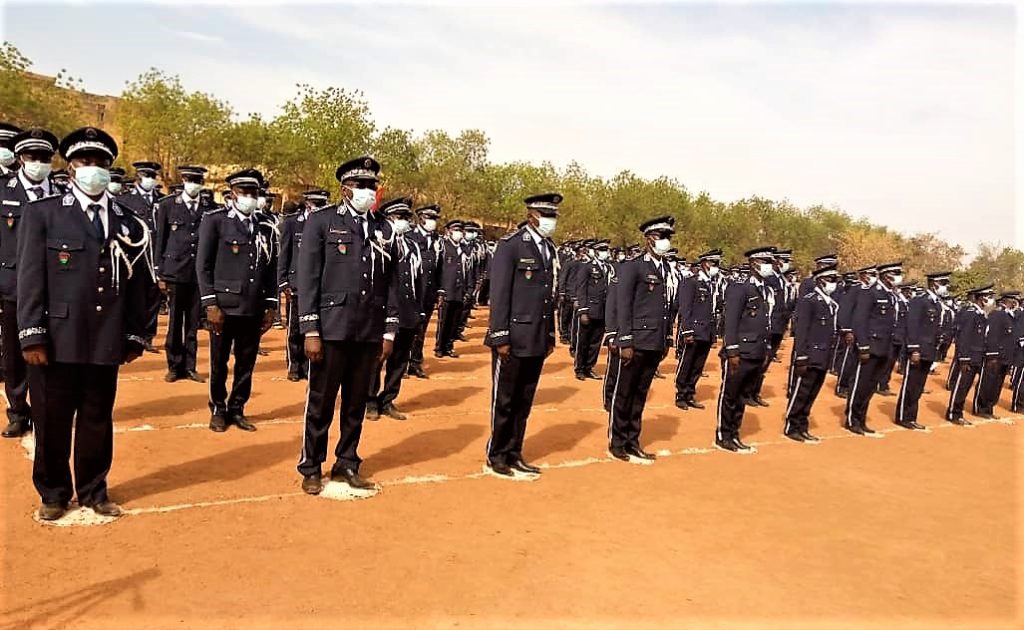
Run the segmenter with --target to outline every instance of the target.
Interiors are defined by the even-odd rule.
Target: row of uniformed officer
[[[441,209],[439,205],[434,204],[417,209],[416,213],[421,221],[406,237],[417,245],[421,257],[422,273],[424,280],[424,308],[425,316],[418,328],[415,335],[409,361],[409,374],[418,378],[428,378],[423,366],[423,351],[426,335],[426,331],[438,301],[441,238],[438,234],[437,223]]]
[[[468,283],[468,268],[466,258],[461,246],[465,233],[463,220],[453,219],[445,224],[445,235],[439,246],[437,263],[439,267],[438,298],[440,306],[434,354],[437,358],[457,358],[458,354],[454,350],[454,343],[459,334],[459,329]]]
[[[919,400],[924,390],[925,384],[933,363],[937,360],[942,331],[943,312],[942,299],[948,295],[951,273],[943,271],[926,274],[927,287],[924,293],[911,299],[907,305],[905,343],[908,359],[896,405],[895,423],[911,430],[923,430],[924,426],[917,422]]]
[[[594,371],[605,334],[605,313],[608,288],[615,271],[610,262],[610,242],[606,240],[586,241],[587,251],[587,259],[580,263],[571,285],[565,289],[577,307],[577,340],[574,361],[575,376],[578,380],[601,379]]]
[[[719,276],[722,251],[716,248],[702,254],[697,258],[698,273],[680,281],[677,297],[677,336],[676,347],[679,354],[677,363],[675,405],[681,409],[695,408],[703,409],[704,405],[696,400],[696,386],[705,366],[710,350],[716,339],[715,324],[715,315],[719,310],[719,291],[715,281]]]
[[[136,179],[132,191],[119,197],[118,200],[145,221],[152,234],[156,234],[155,225],[156,221],[155,210],[160,197],[156,178],[162,167],[159,163],[150,161],[139,161],[132,164],[136,174]],[[157,333],[158,319],[163,298],[157,282],[153,282],[147,289],[149,293],[148,300],[150,311],[147,318],[146,337],[146,350],[150,352],[159,352],[152,343]],[[155,238],[150,242],[150,254],[155,258]]]

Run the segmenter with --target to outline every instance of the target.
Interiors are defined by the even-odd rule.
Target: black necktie
[[[43,190],[41,186],[36,186],[29,189],[35,197],[35,199],[39,199],[43,197]]]
[[[364,216],[360,215],[356,215],[355,219],[360,229],[360,232],[363,237],[364,244],[367,239],[366,231],[364,225],[366,220]]]
[[[91,220],[94,230],[95,236],[101,241],[105,240],[106,235],[100,215],[100,211],[102,210],[102,206],[98,204],[90,204],[88,209],[93,212],[92,221]]]

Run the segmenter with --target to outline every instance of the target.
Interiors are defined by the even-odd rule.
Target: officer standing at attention
[[[11,142],[12,138],[21,132],[21,128],[6,122],[0,122],[0,180],[6,179],[14,173],[18,167],[18,163]]]
[[[304,230],[311,212],[317,211],[329,198],[327,191],[317,190],[304,192],[304,202],[295,213],[286,216],[282,223],[277,275],[279,290],[287,296],[286,325],[287,334],[286,345],[287,379],[293,382],[308,379],[308,361],[305,357],[303,339],[299,324],[297,271]]]
[[[412,198],[399,198],[383,203],[377,212],[386,218],[393,232],[393,247],[398,257],[391,262],[397,265],[395,281],[391,285],[391,292],[388,302],[390,310],[386,319],[386,331],[394,336],[393,349],[387,361],[375,371],[366,416],[373,421],[381,414],[397,420],[404,420],[408,417],[396,407],[394,402],[399,395],[403,377],[406,373],[415,334],[425,317],[424,308],[425,303],[422,258],[418,245],[405,236],[411,231]],[[380,367],[384,368],[384,376],[382,384]]]
[[[107,192],[116,197],[124,192],[124,178],[126,174],[125,170],[122,168],[117,167],[109,169],[111,181],[108,185]]]
[[[169,299],[169,318],[165,347],[168,369],[164,379],[167,383],[186,378],[199,383],[207,382],[196,371],[198,339],[201,311],[199,288],[195,265],[198,252],[200,225],[204,214],[214,208],[201,199],[199,193],[202,188],[207,170],[200,166],[180,166],[178,172],[184,183],[180,194],[166,197],[156,204],[155,263],[160,291]]]
[[[1010,312],[1016,302],[1013,292],[1000,295],[996,303],[997,307],[988,314],[985,338],[985,362],[983,363],[972,410],[974,415],[986,419],[995,419],[994,408],[998,402],[1009,367],[1012,361],[1017,342],[1014,332],[1014,319]]]
[[[145,221],[150,230],[151,234],[156,234],[155,225],[155,206],[158,200],[157,184],[156,177],[161,168],[161,164],[150,161],[139,161],[132,164],[136,172],[136,179],[133,191],[122,196],[119,200],[123,204],[131,209],[134,213]],[[147,320],[146,337],[146,352],[158,353],[152,342],[157,333],[158,319],[163,298],[158,286],[155,281],[149,289],[150,294],[148,300],[151,310]],[[155,248],[155,237],[150,241],[151,251],[156,263]]]
[[[151,270],[143,260],[149,237],[146,225],[107,193],[108,170],[118,153],[115,141],[104,131],[89,126],[69,133],[58,146],[74,180],[71,192],[32,201],[23,216],[18,245],[18,337],[29,372],[30,397],[34,408],[35,450],[32,479],[43,501],[38,518],[53,521],[63,516],[74,493],[79,504],[103,516],[117,517],[122,511],[108,496],[106,479],[112,463],[113,447],[112,412],[116,396],[119,365],[136,360],[143,351],[146,308],[146,282],[152,283]],[[68,464],[74,441],[74,481]]]
[[[723,317],[723,347],[720,352],[722,372],[717,414],[716,447],[730,452],[751,451],[751,447],[741,441],[740,432],[745,406],[745,394],[770,361],[770,320],[768,299],[770,289],[764,280],[774,274],[774,247],[767,246],[748,250],[745,254],[752,271],[746,281],[730,283],[726,290]]]
[[[917,422],[919,400],[924,390],[926,381],[932,365],[937,359],[943,315],[942,299],[948,294],[951,272],[946,271],[926,274],[927,290],[922,294],[911,299],[907,305],[905,342],[908,359],[896,405],[895,424],[909,430],[923,430],[926,428]]]
[[[874,430],[867,426],[866,418],[871,398],[877,390],[893,350],[893,339],[897,316],[897,279],[902,276],[902,262],[877,265],[878,280],[858,293],[852,316],[853,333],[857,349],[857,364],[853,379],[853,385],[846,406],[845,428],[855,434],[876,434]]]
[[[1024,410],[1024,376],[1024,312],[1021,307],[1022,303],[1022,297],[1020,292],[1013,292],[1014,307],[1010,310],[1014,320],[1014,329],[1015,349],[1010,386],[1011,392],[1011,399],[1010,408],[1011,412],[1018,413]]]
[[[628,462],[632,456],[644,460],[654,460],[655,456],[644,451],[639,442],[642,426],[642,417],[649,389],[658,365],[672,345],[671,305],[675,284],[674,273],[665,257],[671,246],[671,237],[674,233],[674,217],[662,216],[645,222],[638,227],[645,238],[645,254],[619,267],[616,293],[617,343],[620,365],[609,418],[609,453],[616,459]]]
[[[251,395],[252,379],[261,335],[272,327],[274,310],[278,308],[278,294],[276,286],[277,247],[275,229],[256,211],[257,195],[263,183],[262,173],[254,169],[245,169],[227,176],[226,181],[231,188],[232,198],[227,207],[206,214],[200,226],[196,267],[201,300],[211,334],[210,343],[211,364],[210,387],[211,431],[224,432],[230,423],[245,431],[257,430],[244,415],[244,407]],[[228,362],[233,352],[234,358],[233,381],[230,397],[226,389]]]
[[[677,341],[678,359],[675,388],[676,393],[675,404],[679,409],[697,408],[702,410],[705,406],[695,400],[697,383],[703,371],[709,351],[716,338],[714,316],[718,308],[718,294],[714,280],[718,276],[722,253],[721,249],[714,249],[699,255],[697,263],[698,274],[682,279],[678,289],[678,328]]]
[[[435,204],[423,207],[416,210],[420,223],[405,237],[417,245],[421,258],[424,287],[424,306],[425,318],[418,328],[414,339],[409,362],[409,374],[422,379],[429,378],[423,368],[423,352],[426,330],[437,304],[439,260],[440,238],[437,233],[437,221],[440,215],[440,206]]]
[[[971,422],[963,419],[963,410],[967,395],[985,361],[985,341],[987,325],[985,310],[994,304],[994,285],[990,284],[968,291],[968,301],[958,318],[959,322],[956,340],[956,362],[955,371],[949,404],[946,413],[946,420],[959,426],[969,426]]]
[[[434,354],[438,358],[448,357],[455,358],[459,356],[454,350],[454,342],[456,338],[465,295],[467,277],[465,261],[460,245],[464,237],[463,222],[454,218],[445,225],[446,233],[440,244],[438,263],[440,267],[438,297],[441,303]]]
[[[811,276],[815,288],[798,299],[794,321],[794,345],[793,370],[795,379],[786,413],[784,434],[787,438],[799,442],[818,442],[818,438],[809,433],[809,415],[824,382],[831,356],[832,343],[837,331],[836,320],[839,306],[831,297],[839,285],[840,276],[835,266],[820,266]]]
[[[875,285],[878,280],[878,272],[875,266],[863,267],[857,271],[857,279],[848,283],[848,287],[838,301],[840,307],[837,322],[841,339],[838,364],[838,373],[835,393],[838,398],[848,398],[854,379],[858,358],[853,322],[854,309],[861,294]]]
[[[492,349],[492,389],[491,434],[486,447],[487,467],[498,476],[513,476],[515,471],[539,475],[540,469],[525,462],[522,453],[527,422],[545,359],[552,353],[556,342],[555,319],[556,286],[559,271],[556,247],[550,238],[557,226],[558,206],[563,200],[560,194],[550,193],[528,197],[525,201],[529,216],[525,225],[500,240],[491,263],[490,321],[484,344]]]
[[[341,164],[336,171],[342,195],[340,203],[310,214],[303,232],[303,245],[299,257],[299,291],[300,329],[305,337],[304,347],[307,358],[311,361],[306,406],[303,441],[298,470],[303,477],[302,488],[308,494],[319,494],[322,489],[321,468],[327,457],[328,437],[339,389],[342,397],[339,414],[340,436],[335,452],[336,460],[331,469],[331,480],[344,482],[354,489],[371,489],[375,485],[359,475],[360,458],[357,453],[373,372],[381,361],[386,361],[393,350],[394,333],[386,330],[386,319],[393,310],[388,303],[398,258],[391,226],[375,213],[368,213],[375,203],[380,165],[374,158],[363,157]]]
[[[593,243],[594,257],[580,267],[573,291],[573,297],[579,305],[578,339],[575,357],[575,375],[578,380],[599,379],[593,369],[598,360],[602,341],[605,335],[605,315],[608,287],[614,272],[609,261],[609,240],[600,240]]]
[[[47,129],[33,128],[21,132],[11,139],[10,144],[20,166],[0,187],[0,212],[7,227],[0,229],[0,325],[0,332],[5,390],[8,407],[7,414],[9,422],[1,435],[8,438],[20,437],[29,431],[31,426],[31,411],[27,400],[28,388],[26,365],[19,346],[17,314],[17,278],[18,234],[31,202],[57,194],[49,180],[52,160],[59,143],[57,137]]]

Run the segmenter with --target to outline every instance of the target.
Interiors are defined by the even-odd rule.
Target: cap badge
[[[84,134],[87,139],[93,140],[97,137],[97,133],[96,129],[90,127],[85,130]]]

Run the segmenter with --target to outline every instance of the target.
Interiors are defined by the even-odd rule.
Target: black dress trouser
[[[513,355],[504,361],[499,358],[497,350],[492,349],[492,387],[491,432],[486,449],[488,463],[497,464],[510,464],[521,458],[527,422],[531,409],[545,359],[545,356],[528,357],[518,357]]]
[[[826,372],[825,367],[812,367],[808,366],[803,375],[793,373],[794,381],[786,413],[784,432],[805,432],[809,430],[809,415],[825,380]]]
[[[399,328],[395,335],[392,352],[387,361],[374,372],[374,377],[369,394],[370,401],[375,403],[382,409],[396,400],[399,394],[402,382],[407,370],[413,343],[417,329],[413,328]],[[384,373],[383,385],[381,381],[381,367]]]
[[[165,352],[169,371],[180,376],[196,371],[198,340],[198,333],[201,311],[201,303],[197,283],[169,283],[168,329],[165,344]]]
[[[704,368],[712,345],[710,341],[695,340],[689,344],[683,344],[677,363],[675,397],[677,403],[691,400],[695,400],[696,386]]]
[[[27,399],[29,387],[27,377],[27,366],[23,357],[18,336],[19,329],[17,322],[17,302],[4,299],[0,305],[0,335],[2,335],[2,359],[5,391],[8,403],[7,416],[10,421],[30,421],[31,411]]]
[[[642,429],[642,417],[649,390],[658,366],[664,355],[662,351],[634,349],[633,358],[628,364],[620,360],[617,383],[613,395],[612,408],[609,415],[609,448],[640,447],[639,439]]]
[[[262,316],[226,315],[221,334],[211,334],[210,349],[211,358],[210,381],[210,398],[209,405],[212,415],[218,415],[230,419],[231,416],[243,414],[245,405],[250,397],[252,388],[252,378],[258,353],[262,322]],[[232,390],[229,397],[226,387],[229,359],[233,353],[234,359]]]
[[[918,414],[919,400],[923,393],[930,370],[933,361],[920,360],[916,366],[908,362],[905,367],[902,382],[896,404],[895,420],[900,423],[916,422]]]
[[[740,431],[745,410],[745,399],[753,384],[763,375],[764,359],[756,359],[740,358],[738,366],[734,368],[730,366],[726,355],[721,355],[722,375],[717,413],[716,440],[727,441],[740,437]]]

